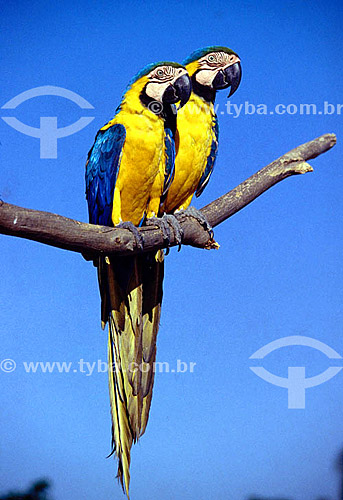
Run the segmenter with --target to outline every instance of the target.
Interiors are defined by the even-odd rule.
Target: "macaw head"
[[[228,98],[236,91],[240,83],[242,74],[240,60],[239,56],[229,48],[220,46],[210,46],[194,52],[183,62],[191,78],[193,87],[193,92],[199,95],[209,101],[214,101],[217,89],[219,90],[231,87]]]
[[[179,102],[181,108],[188,100],[192,90],[190,77],[185,67],[177,63],[171,62],[159,62],[147,66],[135,76],[129,85],[129,91],[131,89],[139,92],[139,97],[142,104],[155,114],[160,114],[164,111],[164,106],[174,104]]]

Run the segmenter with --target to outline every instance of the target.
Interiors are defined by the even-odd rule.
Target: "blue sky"
[[[303,335],[323,341],[343,355],[342,326],[342,155],[340,143],[343,115],[272,115],[242,114],[237,119],[225,112],[226,92],[217,97],[220,130],[219,156],[211,182],[195,205],[199,208],[235,186],[263,166],[295,146],[329,131],[337,133],[339,143],[332,151],[311,162],[314,173],[285,180],[214,231],[221,250],[210,252],[189,248],[171,251],[167,259],[162,320],[158,341],[158,359],[175,367],[177,360],[196,363],[193,373],[157,373],[149,425],[140,443],[133,448],[131,494],[133,500],[246,500],[250,495],[279,496],[295,500],[337,499],[339,478],[334,462],[343,445],[342,424],[343,408],[342,373],[323,385],[307,390],[305,410],[288,410],[286,390],[269,384],[255,376],[249,368],[260,363],[248,359],[260,346],[289,335]],[[11,116],[38,128],[40,116],[58,116],[58,127],[71,124],[82,116],[95,116],[93,122],[77,134],[58,140],[58,159],[39,159],[39,140],[19,133],[0,120],[1,147],[0,196],[7,202],[87,221],[84,180],[84,162],[97,130],[112,116],[129,79],[147,63],[162,60],[182,61],[191,51],[206,45],[227,45],[241,56],[244,80],[230,102],[238,104],[295,105],[314,103],[322,110],[324,101],[342,105],[342,7],[340,2],[245,1],[94,2],[81,1],[73,5],[63,2],[8,2],[3,6],[1,94],[1,106],[21,92],[42,85],[56,85],[78,93],[94,106],[94,110],[80,110],[75,104],[59,97],[41,97],[25,102],[15,110],[0,110],[0,116]],[[108,500],[124,498],[115,479],[116,464],[106,457],[110,450],[110,420],[106,373],[26,373],[22,362],[51,361],[69,362],[106,360],[106,334],[101,331],[96,271],[77,254],[10,237],[1,236],[1,359],[14,359],[18,368],[11,373],[1,373],[1,490],[26,488],[34,478],[50,477],[55,500]],[[336,364],[317,351],[304,347],[291,347],[271,353],[261,364],[270,371],[286,378],[288,366],[306,366],[306,376],[313,376]]]

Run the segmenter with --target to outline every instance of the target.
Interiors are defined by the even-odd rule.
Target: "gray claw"
[[[171,235],[169,226],[168,222],[164,219],[163,218],[152,217],[152,218],[147,220],[146,225],[149,226],[153,226],[153,225],[157,226],[161,230],[163,234],[163,238],[164,242],[168,245],[170,244]]]
[[[144,242],[143,236],[141,234],[133,223],[129,221],[123,221],[125,222],[121,222],[115,227],[129,230],[133,235],[134,236],[137,247],[139,250],[143,250]]]
[[[168,214],[164,214],[162,218],[166,220],[166,221],[171,227],[173,229],[175,240],[178,246],[178,251],[180,251],[183,238],[184,234],[183,230],[178,220],[174,215]]]
[[[179,213],[186,217],[192,217],[198,221],[208,232],[211,240],[214,236],[213,228],[209,223],[206,218],[202,213],[202,212],[198,210],[195,207],[191,206],[185,210],[181,210]]]

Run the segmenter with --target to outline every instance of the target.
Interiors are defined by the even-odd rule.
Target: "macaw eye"
[[[208,58],[209,63],[210,62],[214,62],[215,60],[215,56],[213,55],[209,55]]]
[[[159,76],[160,77],[164,75],[164,73],[162,69],[157,70],[157,74],[156,72],[157,76]]]

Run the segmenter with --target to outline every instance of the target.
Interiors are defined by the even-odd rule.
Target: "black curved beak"
[[[190,78],[188,74],[184,74],[178,78],[173,84],[168,86],[163,95],[162,99],[163,103],[173,104],[180,101],[180,107],[184,106],[187,102],[191,94],[192,88],[191,82]]]
[[[228,97],[229,97],[238,89],[241,79],[242,72],[240,62],[237,62],[232,65],[228,66],[225,70],[220,70],[217,74],[213,81],[213,87],[215,90],[219,90],[231,87],[230,93]]]
[[[231,86],[230,92],[228,96],[229,97],[234,94],[234,93],[238,88],[240,84],[242,76],[242,71],[240,62],[237,62],[232,65],[227,68],[226,67],[225,74],[226,80],[230,82],[230,86]]]

